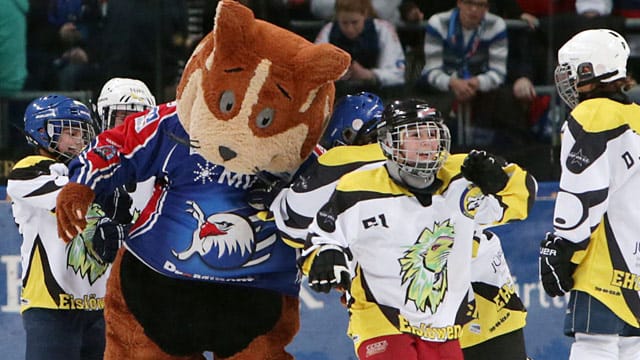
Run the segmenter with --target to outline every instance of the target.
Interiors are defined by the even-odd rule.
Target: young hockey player
[[[21,312],[26,335],[26,359],[102,359],[105,345],[105,326],[103,315],[105,289],[110,270],[109,264],[103,263],[94,252],[90,241],[93,234],[93,226],[75,237],[69,244],[65,244],[58,236],[55,216],[56,198],[60,190],[68,181],[67,163],[89,144],[94,135],[91,116],[88,108],[80,102],[61,95],[50,95],[34,99],[26,109],[24,117],[24,131],[28,143],[36,149],[36,154],[28,156],[16,163],[8,177],[7,194],[11,197],[13,216],[23,238],[21,248],[22,272]],[[95,223],[103,212],[92,207],[89,213],[89,223]]]
[[[313,289],[327,292],[333,287],[349,288],[350,276],[345,253],[352,254],[356,270],[349,304],[350,320],[349,334],[353,337],[359,358],[376,354],[378,359],[395,358],[412,359],[429,354],[462,358],[458,341],[462,324],[470,319],[456,316],[466,313],[471,281],[469,270],[473,233],[478,224],[487,224],[497,220],[505,221],[526,217],[531,191],[535,191],[535,182],[529,182],[526,173],[516,166],[499,163],[497,159],[483,152],[471,152],[465,163],[466,175],[481,187],[476,187],[460,176],[460,166],[466,155],[454,155],[448,159],[449,134],[438,111],[423,102],[411,100],[392,104],[384,111],[381,144],[384,155],[388,158],[385,168],[379,165],[372,169],[352,172],[342,177],[329,201],[319,212],[311,228],[315,236],[307,242],[306,261],[303,267]],[[449,278],[448,266],[456,268],[455,277]],[[423,221],[432,218],[433,225]],[[330,155],[331,150],[319,160]]]
[[[105,131],[122,124],[126,117],[150,109],[156,105],[155,98],[145,84],[139,80],[127,78],[112,78],[104,84],[97,101],[96,111],[98,115],[100,124],[100,132]],[[94,246],[100,254],[104,261],[111,262],[115,259],[116,252],[124,242],[131,224],[131,218],[125,219],[114,219],[107,216],[99,220],[93,240]],[[153,193],[156,177],[152,177],[142,183],[132,183],[116,189],[117,196],[112,198],[117,202],[113,206],[123,206],[131,208],[133,221],[141,213]]]
[[[337,102],[321,143],[328,151],[316,159],[312,159],[312,163],[290,186],[279,193],[271,209],[283,237],[294,247],[303,247],[308,228],[318,211],[331,195],[340,177],[354,170],[383,166],[385,157],[377,143],[376,129],[380,122],[383,109],[381,98],[371,93],[360,93],[355,95],[348,95]],[[474,319],[465,326],[460,342],[466,359],[482,359],[490,352],[494,359],[527,359],[523,329],[526,323],[526,310],[514,288],[514,284],[498,236],[488,230],[476,232],[473,238],[472,281],[475,297]],[[411,101],[395,101],[387,110],[400,106],[408,106]],[[425,101],[411,100],[414,104],[421,105]],[[353,144],[362,146],[340,146]]]
[[[640,230],[638,198],[640,194],[640,107],[630,101],[624,92],[627,74],[626,65],[630,52],[628,44],[620,34],[607,28],[582,31],[566,42],[558,51],[558,65],[555,71],[555,81],[559,95],[572,110],[562,129],[560,160],[562,172],[554,212],[553,232],[547,233],[540,246],[540,274],[545,291],[552,297],[570,294],[564,330],[566,335],[575,337],[571,350],[570,360],[637,359],[640,353],[640,288],[638,278],[640,270],[638,234]]]

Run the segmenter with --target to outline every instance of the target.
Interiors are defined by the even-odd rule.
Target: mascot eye
[[[273,121],[274,114],[274,110],[271,108],[265,108],[259,113],[257,118],[256,121],[256,125],[260,128],[265,128],[269,126],[270,126]]]
[[[220,98],[220,111],[223,113],[228,113],[232,110],[235,103],[235,96],[233,92],[234,91],[228,90],[223,92]]]

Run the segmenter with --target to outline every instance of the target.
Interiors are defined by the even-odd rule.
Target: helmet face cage
[[[66,163],[79,154],[91,141],[95,136],[93,125],[85,120],[71,119],[52,119],[47,121],[46,132],[50,139],[48,151],[54,153],[58,160]]]
[[[434,177],[448,157],[451,141],[450,131],[440,120],[432,120],[418,119],[414,122],[404,123],[396,126],[383,128],[380,133],[378,139],[384,154],[390,160],[397,164],[400,171],[422,178],[429,179]]]
[[[565,103],[572,109],[576,107],[579,101],[578,91],[576,85],[577,81],[575,74],[573,74],[571,67],[568,63],[564,63],[557,66],[554,72],[555,83],[558,94]]]
[[[116,124],[117,120],[123,121],[126,117],[132,114],[144,111],[152,107],[153,106],[147,105],[131,103],[127,104],[116,104],[104,107],[101,112],[100,116],[101,120],[101,131],[107,130],[113,128]]]

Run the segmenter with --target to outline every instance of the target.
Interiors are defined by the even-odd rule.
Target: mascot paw
[[[56,211],[57,224],[59,237],[66,242],[69,242],[85,228],[87,224],[85,217],[88,210],[95,197],[94,193],[90,187],[76,183],[69,183],[65,185],[57,196]]]

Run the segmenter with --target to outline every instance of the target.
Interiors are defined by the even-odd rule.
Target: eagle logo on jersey
[[[404,252],[404,256],[398,260],[401,266],[402,284],[409,283],[406,291],[405,302],[413,301],[417,309],[423,312],[428,308],[434,314],[444,299],[448,287],[447,274],[448,270],[447,263],[454,241],[454,229],[448,219],[442,223],[434,223],[433,229],[425,228],[414,245]]]
[[[105,216],[99,205],[93,203],[86,215],[87,222],[87,226],[83,232],[79,234],[70,242],[67,257],[67,263],[75,272],[80,274],[82,278],[87,278],[91,285],[106,272],[109,264],[101,261],[99,256],[95,252],[93,248],[92,242],[98,220]]]
[[[173,255],[180,260],[186,260],[196,253],[211,268],[228,269],[251,266],[264,262],[271,256],[269,250],[276,240],[275,234],[257,242],[250,222],[241,216],[231,213],[216,213],[206,217],[202,209],[194,201],[188,201],[189,208],[187,210],[199,223],[193,233],[190,247],[182,252],[172,251]]]

